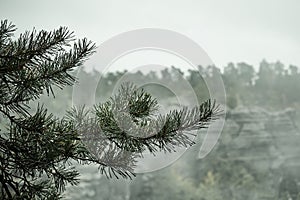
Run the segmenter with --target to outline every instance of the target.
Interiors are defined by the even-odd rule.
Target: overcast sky
[[[99,45],[113,36],[123,32],[141,28],[160,28],[173,30],[183,34],[195,41],[204,49],[215,64],[221,68],[229,62],[239,62],[243,61],[256,66],[264,58],[271,62],[279,60],[287,65],[292,64],[300,66],[300,0],[253,0],[249,1],[243,0],[210,1],[194,0],[153,0],[149,1],[143,0],[118,1],[114,0],[77,1],[63,0],[40,1],[36,0],[0,0],[0,13],[1,19],[8,19],[18,26],[20,32],[33,28],[51,30],[62,25],[67,26],[74,31],[77,37],[86,37],[94,41]]]

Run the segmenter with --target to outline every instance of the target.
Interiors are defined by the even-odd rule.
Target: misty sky
[[[159,28],[168,29],[182,33],[198,43],[204,49],[215,64],[221,68],[229,62],[239,62],[243,61],[256,66],[264,58],[271,62],[281,60],[285,65],[292,64],[300,66],[300,0],[253,0],[249,1],[241,0],[212,1],[190,0],[181,1],[171,0],[153,0],[149,1],[141,0],[122,1],[110,0],[85,1],[57,0],[48,1],[28,0],[24,1],[8,0],[0,0],[0,13],[1,19],[8,19],[18,26],[20,32],[34,28],[51,30],[62,25],[67,26],[74,31],[77,37],[86,37],[94,41],[99,45],[106,40],[120,33],[140,28]]]

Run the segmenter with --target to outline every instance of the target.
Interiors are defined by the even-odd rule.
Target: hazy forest
[[[199,144],[192,147],[178,160],[172,165],[160,170],[151,173],[139,174],[131,180],[125,179],[108,179],[97,172],[97,168],[92,166],[80,168],[81,176],[81,182],[77,187],[69,186],[64,196],[69,199],[118,200],[165,200],[169,199],[176,200],[249,200],[255,199],[276,200],[300,199],[300,176],[299,172],[300,118],[300,71],[298,67],[292,65],[286,66],[279,61],[273,63],[263,60],[256,69],[246,63],[230,63],[220,72],[219,68],[212,66],[205,67],[199,66],[197,70],[190,70],[185,73],[181,71],[179,66],[163,69],[160,74],[153,72],[146,74],[139,72],[130,74],[132,81],[141,79],[147,82],[152,80],[163,79],[173,83],[180,87],[178,83],[183,79],[187,79],[197,95],[199,102],[209,98],[209,93],[203,78],[207,81],[213,81],[217,73],[221,73],[226,91],[226,122],[221,137],[212,152],[203,159],[198,159]],[[72,86],[62,90],[56,89],[56,98],[43,95],[40,101],[46,104],[49,111],[59,116],[63,116],[66,110],[70,108],[72,103]],[[96,91],[96,102],[105,100],[110,97],[116,83],[124,73],[130,73],[126,72],[111,72],[102,77]],[[155,85],[150,85],[144,88],[160,101],[171,107],[178,106],[173,93],[162,87]],[[100,72],[95,70],[91,72],[81,72],[82,86],[87,92],[92,84],[97,83]],[[83,101],[90,97],[81,96]],[[182,95],[186,95],[182,89]],[[200,143],[202,138],[198,137]]]
[[[300,200],[300,0],[203,1],[197,0],[182,1],[178,0],[151,1],[135,0],[130,1],[106,0],[73,1],[0,0],[0,200]]]

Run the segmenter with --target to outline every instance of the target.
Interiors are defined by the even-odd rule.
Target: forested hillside
[[[108,180],[104,177],[97,174],[97,170],[92,167],[79,169],[83,172],[82,183],[76,188],[70,187],[67,192],[67,196],[71,199],[119,199],[144,200],[157,199],[216,200],[279,199],[300,199],[299,152],[300,138],[299,123],[300,115],[299,111],[300,105],[300,72],[297,66],[284,66],[281,62],[269,63],[263,59],[259,67],[254,67],[245,63],[229,64],[221,71],[215,66],[202,67],[186,72],[181,71],[179,67],[172,67],[164,69],[159,74],[154,72],[144,74],[140,72],[134,73],[129,73],[132,81],[141,80],[148,82],[163,79],[180,87],[180,82],[183,78],[187,80],[193,88],[200,102],[210,97],[205,81],[214,81],[214,77],[221,73],[225,86],[227,98],[227,103],[226,123],[221,136],[217,145],[211,153],[203,159],[199,159],[198,155],[202,137],[198,138],[198,144],[187,151],[182,157],[169,167],[151,173],[139,174],[134,180]],[[88,72],[80,72],[82,82],[81,86],[88,93],[93,93],[89,89],[92,84],[98,84],[95,96],[96,101],[103,101],[110,97],[117,81],[127,72],[112,72],[102,76],[99,83],[100,71]],[[65,110],[71,107],[72,101],[72,87],[58,92],[54,100],[48,97],[43,97],[42,101],[49,107],[52,112],[58,115],[63,115]],[[165,88],[158,85],[149,85],[144,88],[164,103],[164,105],[177,106],[174,94]],[[89,96],[83,96],[76,100],[85,102]],[[182,95],[187,95],[185,90],[180,90]]]

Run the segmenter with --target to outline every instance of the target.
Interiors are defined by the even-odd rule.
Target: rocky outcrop
[[[241,107],[234,110],[228,110],[226,122],[222,135],[224,145],[231,147],[229,149],[230,159],[244,160],[256,163],[258,166],[262,166],[266,168],[278,168],[283,165],[295,165],[300,166],[299,158],[300,158],[300,134],[297,124],[297,111],[290,109],[288,109],[277,112],[272,112],[259,108],[245,108]]]

